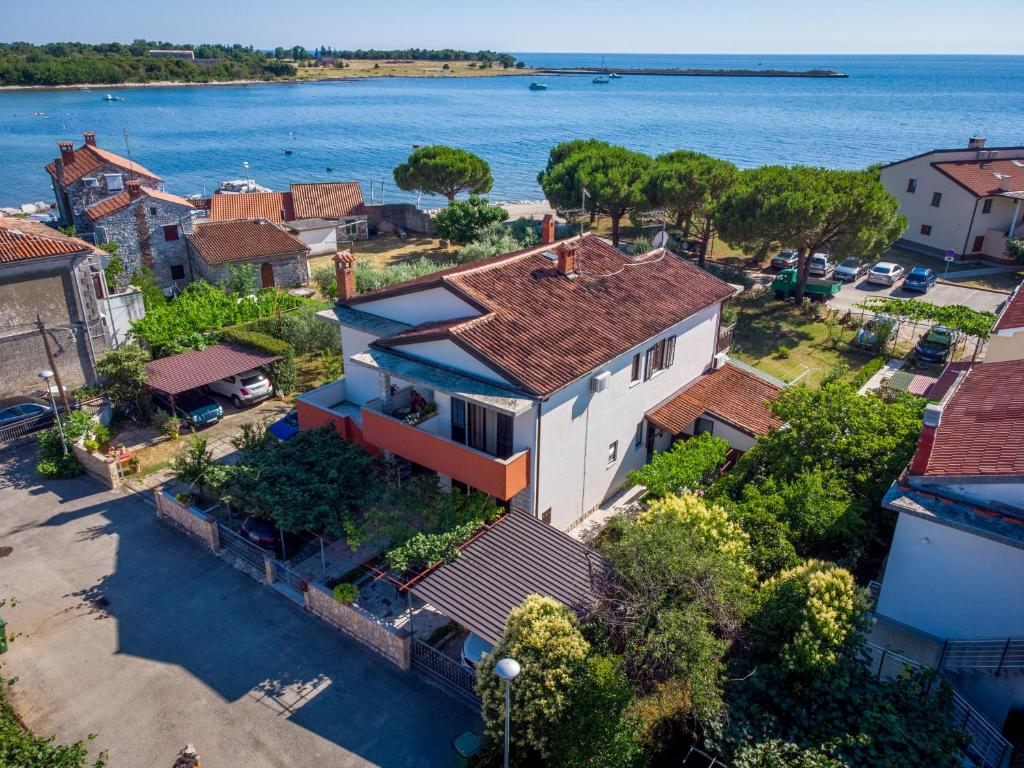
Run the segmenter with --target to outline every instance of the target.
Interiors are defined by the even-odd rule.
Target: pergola
[[[146,385],[152,389],[166,393],[173,400],[174,396],[182,393],[246,371],[268,365],[280,359],[280,356],[272,355],[239,345],[226,343],[209,346],[201,350],[193,350],[152,361],[146,364]]]
[[[508,614],[532,594],[550,597],[575,610],[588,606],[595,600],[595,586],[608,566],[598,554],[567,534],[524,512],[512,511],[483,531],[461,548],[459,556],[415,579],[407,586],[411,592],[478,636],[495,645],[503,634]]]

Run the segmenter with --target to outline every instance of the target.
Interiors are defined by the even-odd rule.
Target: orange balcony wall
[[[435,435],[374,410],[362,408],[363,438],[367,443],[450,477],[502,500],[508,500],[529,485],[529,451],[525,450],[507,459],[500,459],[439,436]]]

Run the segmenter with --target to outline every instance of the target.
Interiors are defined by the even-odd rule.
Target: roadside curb
[[[1010,292],[1002,290],[972,286],[967,286],[960,283],[942,279],[936,280],[936,284],[948,285],[948,286],[961,288],[969,290],[981,291],[991,293],[1008,296]]]

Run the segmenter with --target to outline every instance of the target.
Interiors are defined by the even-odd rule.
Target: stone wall
[[[397,629],[355,605],[345,604],[335,600],[331,591],[321,584],[315,582],[309,584],[305,597],[307,608],[322,619],[388,660],[403,670],[409,670],[411,662],[411,633],[406,630]]]
[[[432,218],[413,204],[398,204],[368,205],[366,211],[369,224],[381,230],[383,224],[401,228],[410,233],[426,235],[434,234]]]
[[[72,447],[75,456],[88,474],[110,489],[118,488],[122,482],[115,460],[101,456],[86,449],[76,442]]]
[[[250,264],[256,268],[257,281],[260,277],[262,264],[269,263],[273,266],[274,283],[277,288],[289,288],[302,286],[308,284],[309,278],[307,255],[306,251],[301,251],[265,259],[238,260],[227,263],[209,264],[193,248],[189,248],[191,263],[195,277],[200,277],[214,284],[229,276],[229,267],[244,264]]]
[[[190,280],[187,249],[186,233],[193,209],[187,206],[143,195],[125,208],[110,215],[97,222],[95,227],[97,243],[116,242],[119,246],[119,255],[130,273],[136,272],[142,267],[150,267],[158,284],[162,287],[174,286],[180,289]],[[166,239],[164,226],[175,226],[178,235],[177,239]],[[181,277],[175,279],[172,275],[172,267],[181,267]]]
[[[201,542],[211,551],[215,551],[220,548],[219,533],[216,520],[194,507],[182,504],[168,492],[157,488],[154,493],[158,517],[163,517],[173,522],[184,531]]]
[[[72,222],[79,233],[88,233],[94,231],[93,222],[85,213],[85,209],[103,200],[119,193],[125,189],[127,181],[136,177],[144,184],[153,186],[154,182],[140,175],[133,174],[118,166],[110,163],[105,163],[86,177],[98,179],[98,184],[94,186],[87,185],[84,178],[70,184],[65,190],[70,207],[70,215]],[[108,189],[105,174],[117,174],[122,176],[122,189]]]

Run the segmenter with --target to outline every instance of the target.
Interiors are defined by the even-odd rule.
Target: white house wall
[[[363,405],[368,401],[380,396],[379,373],[375,371],[351,362],[351,356],[367,351],[371,342],[376,340],[376,336],[342,324],[341,328],[345,383],[345,399],[356,405]]]
[[[432,341],[401,345],[395,349],[403,354],[416,357],[448,368],[468,373],[487,380],[507,385],[509,382],[475,357],[448,339],[441,339]]]
[[[1024,550],[989,538],[901,512],[898,520],[886,567],[877,609],[879,614],[941,639],[1022,636],[1024,630]]]
[[[359,304],[356,308],[364,312],[411,325],[476,316],[480,314],[478,310],[445,288],[434,288],[408,293]]]
[[[319,229],[302,230],[293,233],[304,243],[310,248],[309,256],[316,256],[336,253],[337,247],[336,228],[334,225]]]
[[[746,433],[739,430],[726,423],[714,418],[713,416],[705,416],[714,422],[712,433],[714,437],[720,438],[728,442],[731,448],[737,449],[745,452],[753,448],[755,442],[755,438]],[[684,434],[692,435],[696,425],[696,421],[684,430]]]
[[[564,529],[597,506],[624,483],[628,473],[645,464],[646,454],[644,442],[635,448],[634,437],[638,423],[643,422],[646,412],[705,371],[712,363],[717,337],[719,306],[715,305],[665,331],[644,344],[617,357],[608,364],[557,392],[542,405],[538,513],[552,509],[552,525]],[[649,379],[630,385],[632,354],[642,353],[657,340],[677,335],[674,365]],[[609,371],[611,375],[604,392],[590,392],[590,379],[600,371]],[[612,464],[607,462],[608,448],[613,441],[618,441],[618,456]]]

